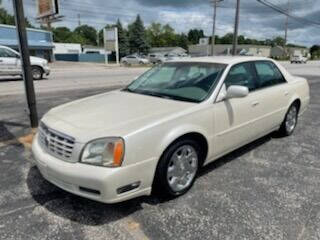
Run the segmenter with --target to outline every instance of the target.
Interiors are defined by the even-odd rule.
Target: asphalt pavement
[[[44,180],[35,166],[30,151],[19,142],[18,138],[28,133],[28,120],[24,112],[25,104],[24,96],[17,87],[22,82],[16,81],[0,81],[0,170],[2,179],[0,186],[0,239],[156,239],[227,239],[231,240],[246,239],[295,239],[299,240],[320,239],[320,94],[320,75],[312,67],[318,71],[317,66],[309,65],[290,66],[298,75],[307,76],[311,86],[311,103],[309,108],[300,119],[295,133],[287,138],[279,138],[272,133],[220,159],[204,168],[190,192],[176,199],[162,199],[156,196],[144,197],[113,205],[99,203],[69,194]],[[40,91],[37,95],[39,115],[41,116],[51,108],[69,101],[111,90],[124,83],[110,83],[109,74],[117,75],[118,79],[127,78],[128,83],[141,69],[129,69],[130,73],[116,69],[102,69],[84,70],[76,75],[62,68],[54,74],[61,75],[60,83],[64,83],[66,87]],[[44,90],[46,82],[55,82],[54,76],[42,82]],[[11,91],[9,83],[14,83]],[[8,89],[7,93],[3,89],[3,85]],[[103,82],[95,87],[96,82]],[[92,82],[88,84],[88,76]],[[74,89],[70,89],[74,82]]]

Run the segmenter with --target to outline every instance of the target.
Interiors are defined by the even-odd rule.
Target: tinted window
[[[256,78],[255,73],[253,68],[252,67],[251,63],[241,63],[243,64],[239,64],[232,67],[225,81],[226,86],[227,88],[232,85],[237,85],[249,87],[247,88],[251,91],[252,91],[256,89],[255,76]]]
[[[18,56],[13,52],[9,50],[4,48],[0,48],[0,57],[15,58]]]
[[[286,82],[286,81],[280,71],[277,67],[276,65],[271,62],[256,62],[255,65],[259,79],[258,80],[259,88],[262,88],[271,86]]]

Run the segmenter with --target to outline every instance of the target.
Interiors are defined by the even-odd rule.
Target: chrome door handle
[[[259,102],[257,101],[255,102],[254,103],[253,101],[252,106],[255,107],[259,105]]]

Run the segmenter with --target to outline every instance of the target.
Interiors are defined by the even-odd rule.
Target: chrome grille
[[[41,145],[44,149],[45,150],[52,155],[62,160],[70,161],[74,149],[75,139],[73,138],[58,132],[49,128],[43,123],[41,121],[39,129],[39,141]]]

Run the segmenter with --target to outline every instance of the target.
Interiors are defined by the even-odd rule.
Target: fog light
[[[139,181],[134,183],[118,188],[117,190],[117,194],[121,194],[135,189],[139,187],[141,182]]]

